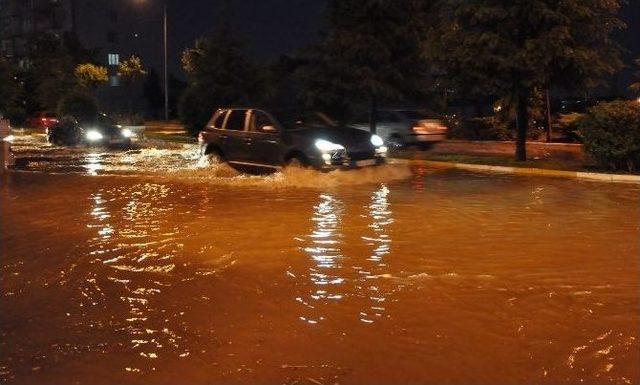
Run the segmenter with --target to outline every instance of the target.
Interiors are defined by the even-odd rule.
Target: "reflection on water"
[[[342,237],[340,225],[340,221],[343,214],[343,203],[332,195],[326,194],[320,194],[318,203],[314,206],[311,220],[313,224],[312,232],[301,240],[309,246],[302,247],[311,259],[312,263],[308,273],[310,279],[314,285],[312,289],[313,291],[307,298],[299,297],[295,299],[309,309],[312,315],[300,316],[301,320],[313,324],[325,319],[320,308],[329,300],[336,301],[342,299],[344,291],[340,286],[345,283],[345,278],[340,276],[341,260],[345,258],[342,254],[341,249]]]
[[[386,295],[383,288],[379,286],[378,281],[388,273],[385,257],[391,253],[391,249],[392,239],[389,233],[388,227],[394,222],[390,205],[388,200],[388,196],[390,191],[387,186],[383,184],[380,188],[372,193],[371,201],[367,207],[368,211],[368,217],[371,222],[368,226],[373,232],[372,236],[365,235],[361,237],[365,243],[373,248],[373,253],[367,259],[369,266],[365,269],[357,271],[366,279],[365,284],[369,294],[369,298],[372,303],[368,311],[362,311],[360,314],[360,320],[365,323],[373,323],[377,317],[381,317],[385,309]]]
[[[380,280],[388,276],[388,266],[384,256],[390,255],[392,241],[388,228],[394,222],[388,198],[390,190],[384,183],[378,189],[372,191],[370,202],[355,216],[365,218],[368,223],[362,227],[362,234],[356,242],[365,246],[365,250],[370,250],[370,254],[366,256],[356,252],[343,253],[346,246],[351,251],[354,244],[345,244],[344,234],[349,231],[343,221],[351,222],[345,215],[345,203],[332,194],[320,194],[318,203],[313,207],[313,215],[310,219],[312,225],[310,234],[296,239],[303,244],[302,249],[308,256],[311,262],[307,274],[312,284],[310,294],[303,296],[298,296],[294,299],[304,306],[305,310],[299,318],[304,322],[315,324],[326,319],[328,313],[339,311],[342,306],[339,301],[350,296],[351,300],[341,312],[348,313],[354,309],[358,318],[362,323],[370,324],[383,315],[388,294],[385,288],[379,287]],[[360,298],[369,299],[354,308],[354,303],[360,303]],[[330,311],[324,308],[330,306]]]
[[[91,153],[87,155],[85,168],[86,168],[88,174],[94,176],[98,174],[98,170],[101,168],[100,159],[100,154],[95,153]]]
[[[87,227],[96,230],[95,236],[88,241],[90,254],[96,258],[90,263],[100,263],[110,268],[99,275],[90,271],[82,288],[82,295],[88,300],[81,302],[80,307],[96,305],[98,301],[104,301],[104,292],[100,286],[110,287],[111,303],[106,304],[112,315],[110,322],[115,331],[122,333],[127,340],[131,351],[137,353],[142,359],[129,361],[121,370],[133,373],[143,373],[156,370],[155,360],[165,353],[175,357],[185,357],[190,354],[188,346],[180,347],[181,336],[173,327],[184,312],[175,314],[158,300],[175,284],[169,276],[176,268],[175,257],[181,253],[183,245],[177,238],[180,228],[171,225],[170,216],[174,214],[173,206],[165,201],[171,192],[169,186],[150,183],[140,183],[127,188],[103,188],[90,196],[90,207]],[[164,319],[171,313],[174,320]],[[116,298],[122,305],[112,303]],[[118,309],[127,309],[120,313]],[[147,360],[147,365],[141,360]],[[113,243],[112,238],[118,239]]]

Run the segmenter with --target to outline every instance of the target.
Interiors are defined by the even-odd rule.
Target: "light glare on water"
[[[640,381],[638,249],[639,213],[637,187],[562,180],[445,172],[394,165],[368,170],[323,174],[305,170],[291,170],[267,176],[247,176],[221,165],[199,164],[193,146],[142,148],[124,153],[53,148],[22,138],[21,155],[32,158],[22,171],[3,176],[0,193],[2,269],[0,379],[8,383],[299,383],[479,383],[636,383]]]

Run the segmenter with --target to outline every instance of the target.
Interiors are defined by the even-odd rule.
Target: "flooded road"
[[[545,383],[634,384],[640,383],[639,187],[629,186],[556,179],[477,174],[393,165],[370,170],[321,174],[304,170],[266,176],[244,176],[224,166],[199,164],[193,145],[153,145],[126,152],[67,150],[42,145],[38,137],[16,138],[16,148],[23,170],[3,176],[0,192],[1,212],[0,380],[6,383],[155,384],[235,383],[240,384],[336,384],[422,383],[479,384]]]

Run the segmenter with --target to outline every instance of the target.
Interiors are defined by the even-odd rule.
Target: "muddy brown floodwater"
[[[304,170],[269,176],[243,176],[216,166],[193,167],[192,148],[145,149],[123,153],[56,152],[49,147],[25,145],[23,153],[47,157],[22,164],[24,170],[4,175],[0,191],[1,213],[0,380],[17,384],[197,384],[220,383],[253,384],[378,384],[382,383],[479,384],[637,384],[640,380],[639,187],[594,183],[557,179],[487,175],[391,165],[379,169],[322,175]]]

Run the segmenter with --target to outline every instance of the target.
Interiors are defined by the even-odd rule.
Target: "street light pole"
[[[167,40],[167,4],[168,0],[163,0],[163,18],[164,40],[164,113],[165,121],[169,120],[169,100],[168,77],[168,68],[167,63],[168,59]]]

